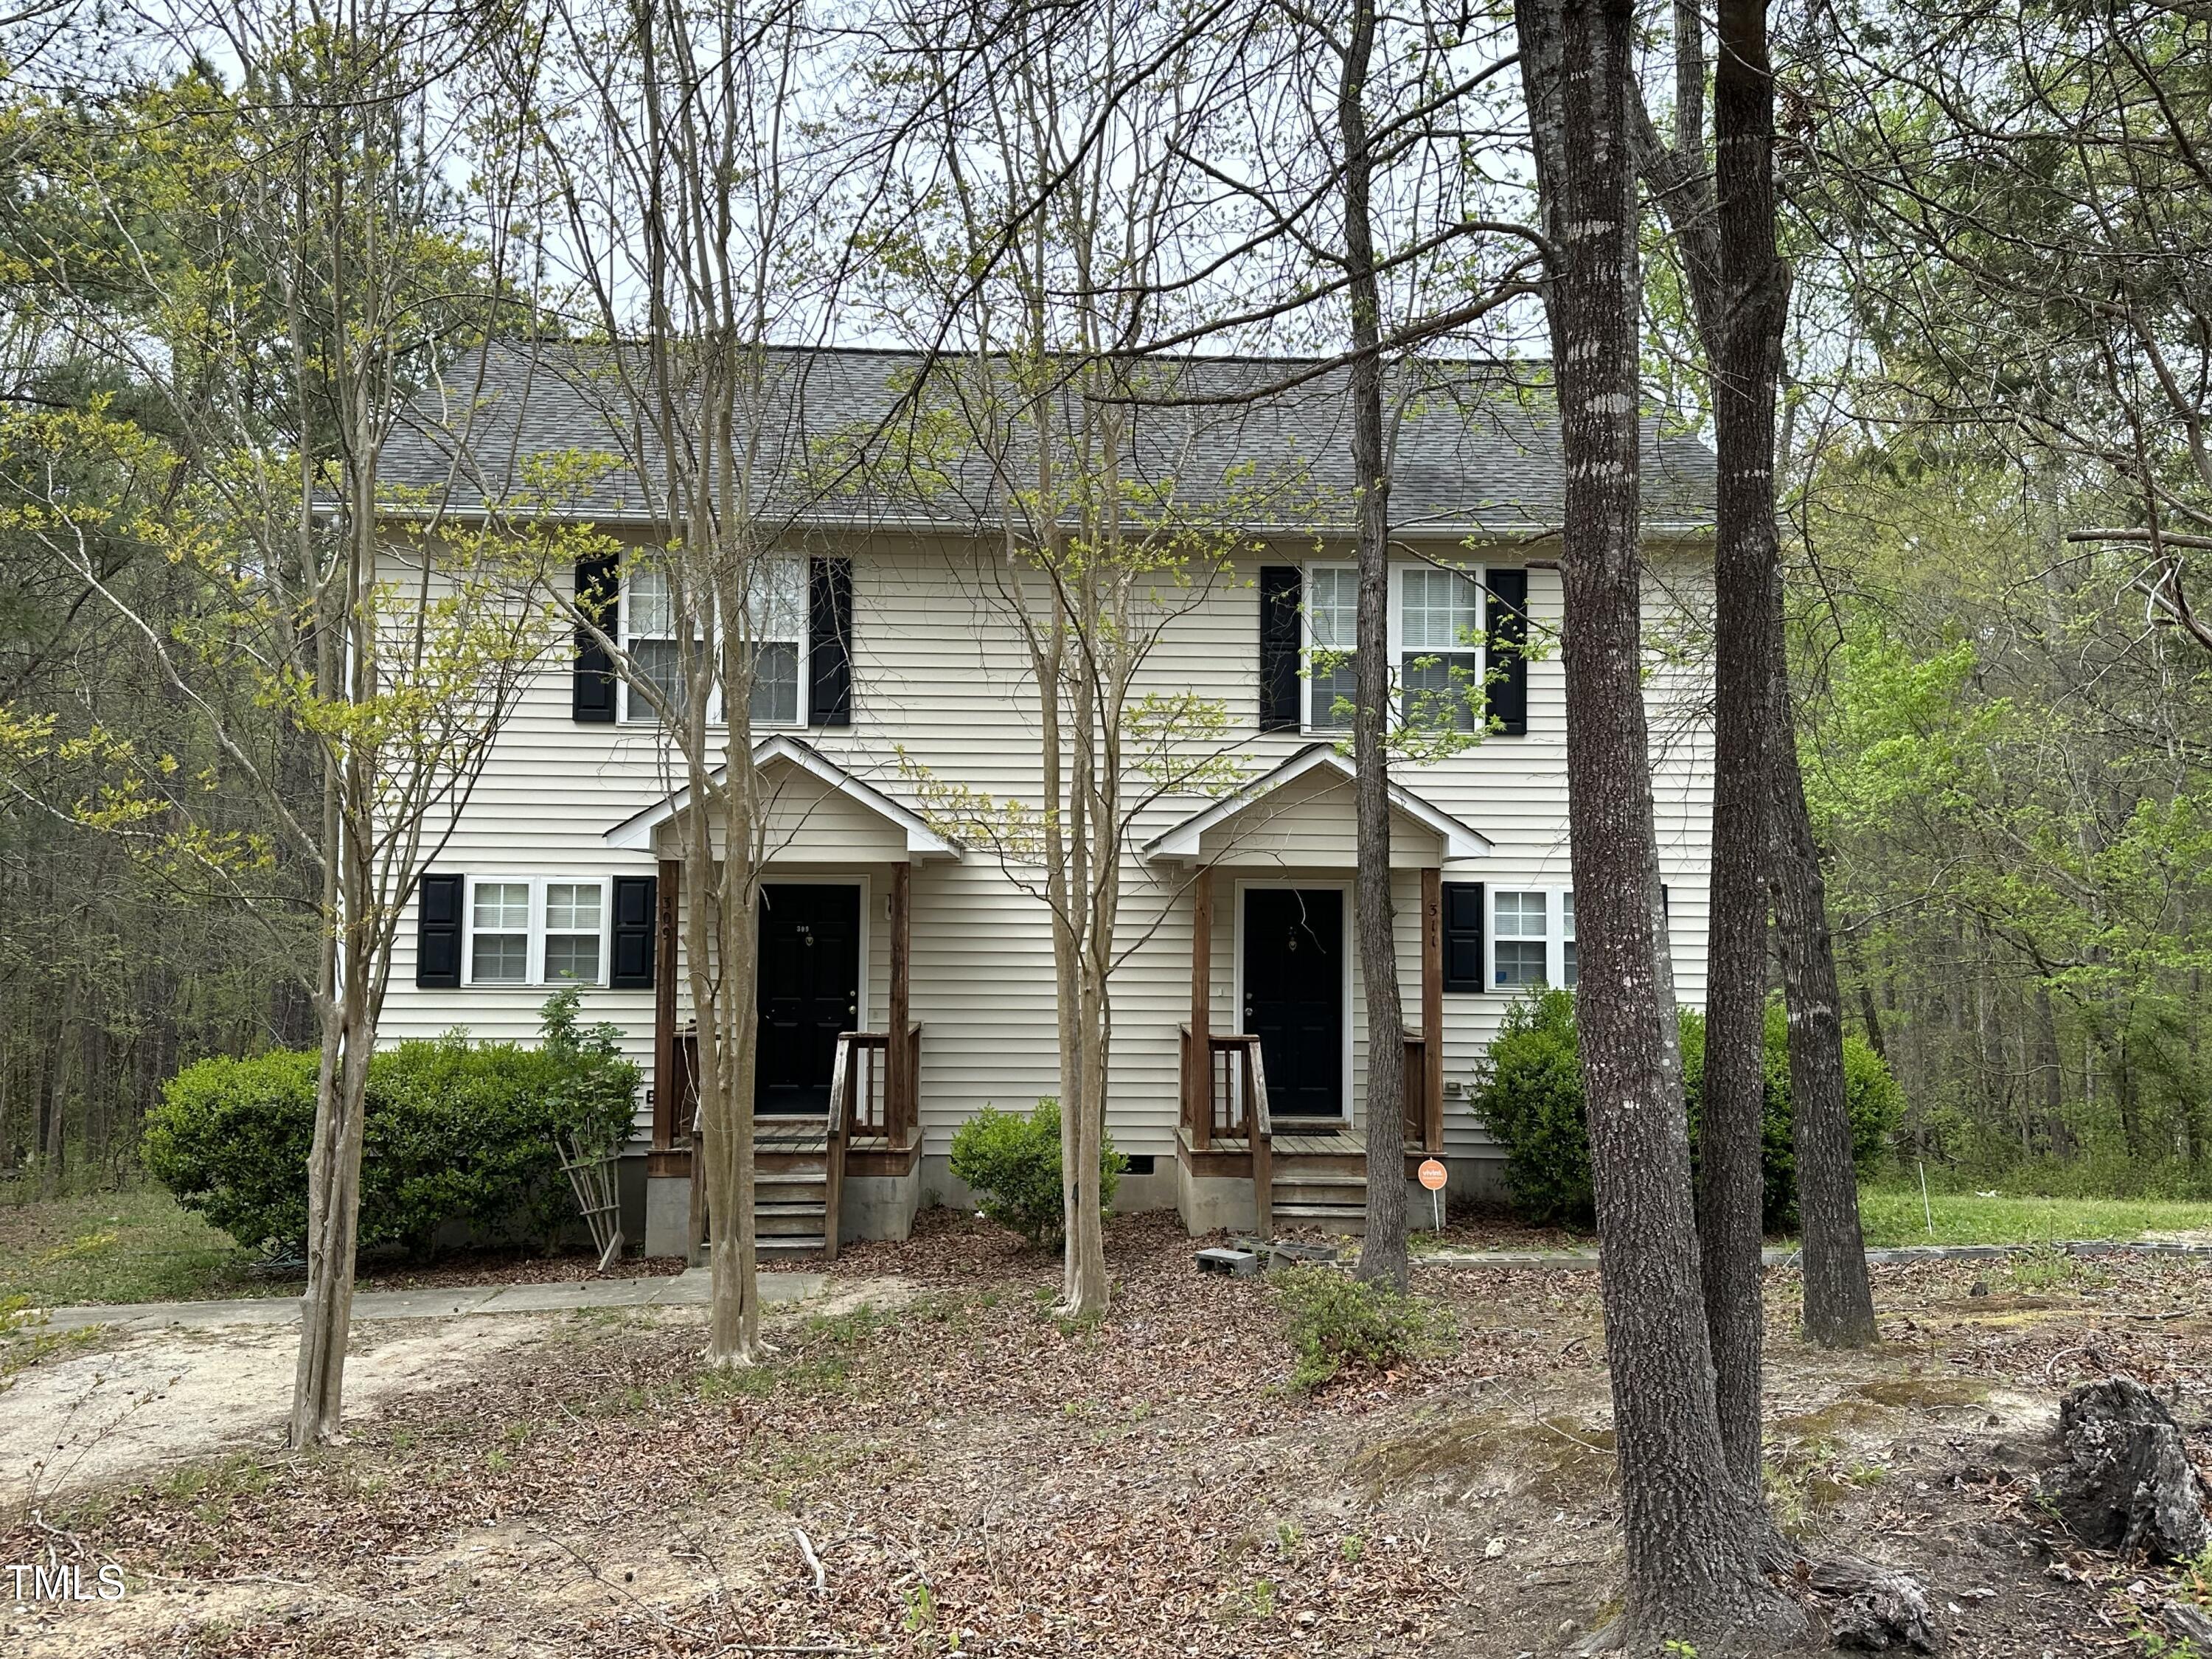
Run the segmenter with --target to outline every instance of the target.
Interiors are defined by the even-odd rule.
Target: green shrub
[[[1531,1221],[1589,1226],[1595,1219],[1594,1194],[1572,994],[1553,988],[1512,1006],[1489,1049],[1489,1070],[1473,1099],[1475,1111],[1507,1153],[1506,1180],[1513,1206]],[[1785,1231],[1796,1224],[1796,1200],[1785,1017],[1780,1006],[1769,1006],[1765,1030],[1763,1124],[1764,1224],[1768,1231]],[[1873,1172],[1903,1111],[1903,1092],[1879,1057],[1859,1038],[1846,1036],[1843,1045],[1846,1104],[1852,1127],[1855,1160],[1862,1176]],[[1687,1115],[1694,1157],[1705,1030],[1702,1015],[1686,1009],[1678,1013]]]
[[[573,988],[548,1000],[544,1045],[470,1044],[461,1034],[401,1043],[371,1058],[364,1121],[359,1243],[365,1251],[393,1247],[427,1255],[447,1224],[460,1224],[479,1242],[552,1243],[574,1212],[555,1139],[573,1133],[587,1147],[620,1142],[629,1128],[639,1073],[617,1053],[611,1028],[576,1029]],[[202,1060],[173,1078],[146,1125],[146,1167],[184,1204],[248,1246],[300,1249],[307,1225],[307,1165],[313,1137],[318,1055],[311,1050]]]
[[[1063,1234],[1065,1210],[1061,1189],[1060,1109],[1056,1099],[1044,1098],[1026,1115],[1004,1112],[988,1105],[960,1126],[951,1143],[950,1171],[969,1188],[984,1216],[1021,1233],[1036,1246],[1057,1242]],[[1100,1172],[1102,1209],[1109,1208],[1127,1162],[1102,1134]]]
[[[1318,1389],[1349,1368],[1380,1372],[1399,1370],[1444,1350],[1455,1333],[1449,1311],[1423,1299],[1362,1281],[1339,1268],[1306,1266],[1271,1274],[1295,1357],[1291,1381],[1301,1389]]]

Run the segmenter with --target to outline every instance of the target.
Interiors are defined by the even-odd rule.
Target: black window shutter
[[[853,569],[851,559],[823,558],[809,561],[809,650],[810,674],[808,726],[848,726],[851,725],[851,647],[853,605]]]
[[[457,874],[423,874],[417,883],[416,986],[425,988],[459,988],[461,983],[461,937],[465,878]]]
[[[1259,573],[1259,726],[1261,731],[1297,731],[1301,727],[1299,670],[1301,640],[1302,574],[1296,566],[1262,566]]]
[[[577,629],[572,694],[572,716],[576,722],[613,723],[617,717],[616,681],[611,656],[580,625]],[[587,609],[604,628],[614,625],[617,600],[617,560],[610,555],[578,560],[575,568],[575,593],[580,609]]]
[[[1443,988],[1448,992],[1479,992],[1484,989],[1484,884],[1446,881],[1441,887],[1443,917]]]
[[[648,989],[654,986],[656,955],[657,878],[653,876],[616,876],[612,882],[613,922],[610,988],[616,989]]]
[[[1494,722],[1491,729],[1509,736],[1526,736],[1528,729],[1528,574],[1525,569],[1492,569],[1488,573],[1490,672],[1486,684],[1488,710]]]

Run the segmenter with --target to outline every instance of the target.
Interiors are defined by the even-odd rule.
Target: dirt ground
[[[1594,1273],[1425,1271],[1419,1287],[1450,1307],[1457,1332],[1446,1353],[1404,1372],[1296,1392],[1281,1316],[1267,1283],[1200,1276],[1171,1218],[1125,1218],[1109,1231],[1115,1307],[1102,1325],[1067,1328],[1049,1316],[1057,1264],[969,1219],[932,1212],[911,1241],[851,1250],[823,1303],[774,1321],[775,1363],[732,1378],[700,1371],[694,1317],[676,1312],[411,1324],[374,1332],[351,1374],[351,1443],[310,1458],[281,1454],[269,1418],[225,1417],[246,1390],[216,1376],[289,1376],[289,1332],[264,1328],[189,1351],[61,1354],[21,1375],[0,1423],[67,1408],[94,1364],[116,1378],[48,1435],[74,1447],[103,1421],[61,1491],[0,1513],[0,1560],[122,1566],[130,1591],[119,1602],[0,1607],[0,1653],[124,1656],[958,1654],[1020,1656],[1550,1655],[1607,1618],[1619,1587],[1608,1398]],[[1959,1655],[2159,1655],[2159,1602],[2212,1585],[2079,1549],[2056,1531],[2032,1495],[2065,1387],[2123,1370],[2158,1389],[2203,1450],[2212,1401],[2212,1267],[2180,1260],[2030,1260],[1877,1269],[1884,1346],[1870,1355],[1827,1356],[1778,1336],[1769,1345],[1770,1495],[1778,1520],[1810,1553],[1867,1555],[1919,1574]],[[245,1437],[242,1447],[177,1464],[189,1437],[128,1443],[129,1401],[196,1358],[207,1407],[182,1416]],[[1771,1276],[1770,1329],[1794,1329],[1796,1279]],[[0,1427],[11,1460],[25,1431]]]

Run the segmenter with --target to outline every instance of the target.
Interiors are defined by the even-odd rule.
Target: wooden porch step
[[[1305,1227],[1332,1233],[1352,1236],[1364,1236],[1367,1211],[1364,1202],[1354,1205],[1310,1202],[1275,1203],[1273,1206],[1273,1220],[1276,1227]]]
[[[797,1237],[821,1237],[824,1230],[824,1212],[821,1206],[758,1206],[755,1218],[756,1242]]]
[[[786,1256],[823,1253],[824,1249],[823,1235],[818,1231],[811,1235],[758,1235],[756,1240],[757,1254],[765,1256]]]
[[[827,1171],[778,1167],[775,1168],[757,1168],[755,1176],[757,1193],[772,1188],[781,1190],[811,1190],[818,1192],[826,1186]]]
[[[1367,1197],[1367,1185],[1364,1175],[1296,1173],[1285,1174],[1277,1170],[1272,1183],[1273,1201],[1279,1213],[1285,1205],[1320,1205],[1348,1206],[1364,1212]]]
[[[1355,1152],[1319,1153],[1285,1152],[1279,1139],[1273,1143],[1272,1165],[1279,1179],[1289,1175],[1325,1176],[1341,1179],[1364,1178],[1367,1166],[1364,1152]]]
[[[772,1175],[803,1176],[819,1182],[827,1177],[827,1157],[825,1152],[798,1153],[775,1152],[762,1148],[757,1150],[755,1162],[756,1179],[763,1179]]]

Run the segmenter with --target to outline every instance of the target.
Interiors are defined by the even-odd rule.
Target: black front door
[[[1259,1036],[1273,1118],[1342,1119],[1344,1108],[1343,894],[1337,890],[1246,889],[1243,923],[1243,1030]]]
[[[756,1066],[755,1110],[763,1114],[819,1114],[827,1111],[838,1033],[857,1028],[860,955],[860,893],[857,885],[767,884],[762,890],[759,912],[758,1047]]]

